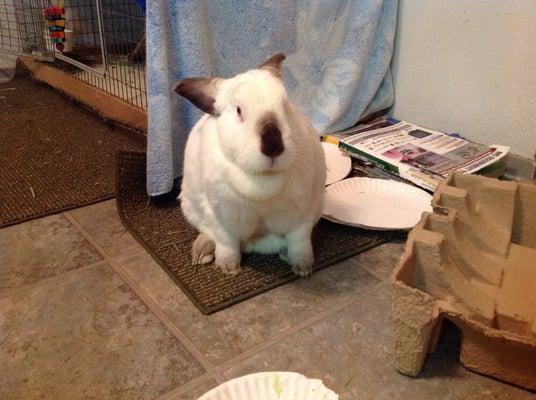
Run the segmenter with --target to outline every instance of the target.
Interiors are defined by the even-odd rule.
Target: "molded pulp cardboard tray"
[[[393,316],[395,323],[395,353],[397,369],[404,374],[415,376],[421,371],[427,353],[434,350],[444,317],[451,320],[462,330],[460,361],[468,369],[532,390],[536,390],[536,186],[481,177],[474,175],[453,175],[439,186],[432,201],[434,213],[425,213],[419,223],[410,233],[404,254],[394,274]]]

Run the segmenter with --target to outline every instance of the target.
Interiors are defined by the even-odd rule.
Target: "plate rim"
[[[334,181],[329,183],[327,182],[328,172],[326,171],[326,178],[325,187],[330,186],[339,182],[346,179],[351,172],[352,170],[352,160],[351,156],[345,153],[341,150],[339,146],[329,142],[325,141],[321,142],[322,146],[334,147],[339,151],[343,159],[348,159],[348,166],[347,170],[343,176]],[[327,164],[327,156],[325,150],[324,153],[324,157],[326,161],[326,168],[327,170],[328,165]]]
[[[234,378],[228,380],[222,383],[211,389],[196,399],[199,400],[209,400],[211,395],[217,394],[219,390],[221,390],[226,386],[234,382],[250,379],[267,377],[268,376],[272,377],[274,375],[292,376],[314,382],[318,382],[320,384],[326,389],[328,394],[331,392],[335,396],[334,399],[338,399],[339,395],[331,389],[324,384],[322,380],[314,378],[309,378],[303,374],[298,372],[290,371],[262,371],[248,374]]]
[[[352,177],[344,179],[327,186],[325,187],[326,195],[329,191],[332,195],[335,187],[343,184],[347,184],[351,181],[369,181],[376,182],[380,181],[384,185],[395,186],[408,188],[416,193],[427,197],[430,202],[430,209],[422,212],[419,220],[421,219],[424,212],[431,212],[432,208],[431,203],[433,196],[429,193],[422,189],[410,184],[389,179],[373,178],[365,176],[363,177]],[[324,213],[325,205],[322,214],[322,218],[323,218],[334,223],[371,230],[382,231],[409,231],[416,225],[406,226],[389,226],[386,224],[381,226],[377,225],[369,225],[352,222],[348,222],[341,220],[330,214]]]

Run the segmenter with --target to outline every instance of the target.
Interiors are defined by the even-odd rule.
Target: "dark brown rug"
[[[0,228],[31,219],[96,202],[113,197],[115,193],[115,153],[120,150],[144,150],[146,140],[142,135],[107,123],[97,115],[65,97],[53,89],[35,81],[20,71],[11,82],[0,84]]]
[[[276,256],[246,255],[243,259],[244,271],[233,277],[225,275],[213,266],[191,266],[191,246],[198,233],[183,219],[178,201],[174,198],[165,200],[149,201],[146,191],[145,178],[146,157],[144,153],[122,152],[118,154],[116,198],[119,213],[125,226],[174,280],[203,314],[210,314],[298,278],[291,271],[290,267]],[[322,220],[314,231],[314,245],[316,261],[315,269],[320,269],[357,254],[380,244],[391,238],[391,234],[364,230],[338,225]]]

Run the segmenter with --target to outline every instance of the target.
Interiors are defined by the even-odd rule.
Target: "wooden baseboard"
[[[43,62],[39,62],[27,57],[21,57],[21,61],[29,70],[35,79],[48,84],[101,114],[105,117],[136,129],[147,132],[147,112],[123,100],[102,91],[75,78],[71,75],[49,65]]]

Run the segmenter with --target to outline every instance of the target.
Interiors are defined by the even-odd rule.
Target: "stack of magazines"
[[[345,131],[323,135],[323,140],[337,145],[354,158],[354,167],[371,177],[408,181],[420,187],[433,192],[441,181],[453,172],[465,174],[476,173],[497,177],[505,170],[505,164],[502,158],[509,152],[509,147],[497,145],[487,146],[468,141],[456,134],[448,134],[427,129],[408,122],[383,117],[366,124],[358,125]]]

